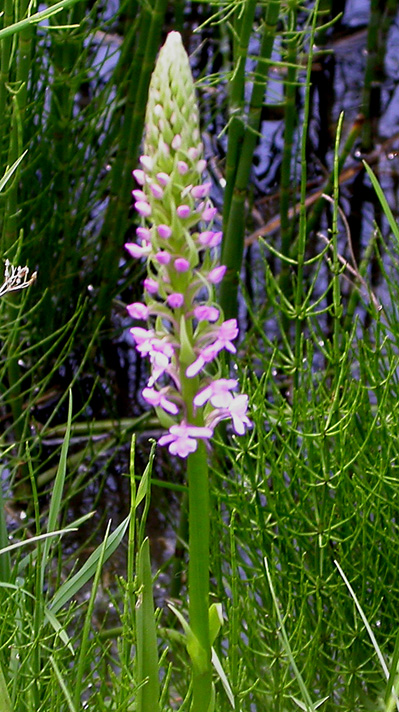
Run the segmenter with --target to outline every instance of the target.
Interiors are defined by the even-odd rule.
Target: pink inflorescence
[[[230,418],[235,434],[242,435],[253,425],[247,416],[248,396],[231,393],[238,388],[237,380],[219,378],[218,355],[225,350],[234,354],[238,329],[236,319],[224,320],[220,307],[215,302],[215,285],[222,281],[226,268],[219,263],[216,248],[221,243],[222,233],[213,227],[218,213],[209,200],[210,183],[200,180],[207,164],[202,157],[203,147],[199,139],[198,118],[195,113],[186,114],[195,102],[194,94],[187,100],[163,106],[160,97],[165,80],[165,68],[158,83],[154,72],[146,120],[145,154],[140,158],[140,168],[133,171],[137,186],[133,191],[136,209],[144,224],[136,230],[138,240],[125,246],[132,258],[146,259],[148,273],[144,283],[144,303],[133,303],[127,307],[130,316],[146,324],[131,328],[137,351],[151,362],[151,375],[142,393],[144,399],[156,409],[168,432],[158,440],[160,445],[167,445],[171,453],[184,458],[196,450],[199,440],[209,441],[218,422]],[[173,54],[180,53],[179,40],[172,36]],[[189,77],[185,91],[192,91]]]

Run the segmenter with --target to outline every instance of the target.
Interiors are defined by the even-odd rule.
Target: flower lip
[[[141,246],[136,243],[125,243],[125,248],[133,258],[138,259],[149,255],[151,251],[151,245],[144,240],[142,240]]]
[[[165,395],[168,389],[166,388],[159,391],[155,389],[150,387],[145,387],[142,392],[142,396],[148,403],[154,407],[161,407],[167,412],[173,415],[177,415],[179,411],[178,406],[173,402],[168,399]]]
[[[228,407],[233,398],[230,391],[238,387],[238,381],[234,379],[226,379],[222,378],[212,382],[212,383],[202,390],[198,392],[193,401],[195,406],[202,406],[209,400],[213,406],[221,408],[222,407]]]
[[[216,307],[205,305],[199,305],[194,309],[193,313],[195,317],[199,321],[204,321],[215,322],[219,317],[220,312]]]
[[[197,438],[208,439],[213,436],[213,431],[210,427],[190,426],[183,421],[178,425],[172,425],[169,429],[169,433],[161,437],[158,441],[158,445],[168,445],[169,453],[185,458],[191,453],[196,451],[197,447]]]
[[[139,302],[136,302],[126,306],[129,316],[135,319],[139,319],[144,320],[148,319],[149,315],[149,307],[144,304]]]

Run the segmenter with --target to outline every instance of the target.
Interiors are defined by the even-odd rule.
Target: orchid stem
[[[193,698],[190,712],[207,712],[211,701],[212,687],[211,649],[209,631],[209,494],[208,471],[205,443],[199,442],[196,451],[188,456],[187,470],[189,489],[189,621],[191,629],[199,644],[200,650],[199,660],[193,659]]]

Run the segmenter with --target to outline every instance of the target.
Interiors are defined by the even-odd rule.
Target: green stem
[[[294,385],[293,392],[293,413],[297,414],[297,399],[299,392],[300,377],[302,365],[303,341],[303,326],[304,320],[303,307],[304,281],[304,268],[307,231],[306,203],[307,181],[307,162],[306,147],[310,113],[310,92],[313,50],[319,4],[319,0],[316,1],[313,11],[313,16],[311,34],[309,40],[309,51],[306,80],[306,90],[304,106],[304,113],[301,143],[301,177],[299,230],[297,260],[297,270],[294,300],[295,304],[295,368],[293,376]]]
[[[281,254],[289,258],[295,227],[295,220],[290,219],[289,210],[293,195],[292,180],[292,162],[295,126],[297,121],[296,100],[297,87],[296,80],[297,71],[296,67],[298,43],[298,35],[296,31],[296,7],[291,15],[290,30],[287,34],[286,46],[288,67],[287,74],[287,80],[285,85],[284,120],[284,143],[281,170],[280,193],[281,237]],[[280,280],[281,291],[290,302],[292,297],[292,289],[289,264],[283,261],[281,269]],[[284,332],[288,332],[289,324],[288,319],[283,313],[282,318]]]
[[[236,23],[233,48],[234,54],[234,73],[230,83],[229,111],[230,117],[228,133],[228,146],[226,158],[226,169],[225,173],[226,183],[223,204],[223,221],[225,225],[228,221],[239,159],[239,155],[245,128],[245,70],[250,36],[252,31],[256,5],[256,0],[249,0],[246,4],[244,14],[242,18],[237,19]],[[241,8],[237,8],[236,13],[241,14]]]
[[[237,169],[232,199],[228,219],[224,232],[224,240],[222,250],[222,263],[228,268],[221,286],[220,297],[220,303],[226,320],[237,315],[237,306],[238,277],[242,262],[244,247],[245,213],[245,204],[252,165],[252,160],[258,137],[270,59],[272,54],[280,8],[280,0],[271,0],[267,5],[259,58],[256,69],[248,116],[248,124],[245,131]]]
[[[192,658],[193,668],[193,698],[190,712],[207,712],[211,701],[212,689],[211,647],[209,633],[209,496],[208,471],[205,443],[199,442],[196,451],[188,456],[187,470],[189,489],[189,621],[191,629],[200,647],[195,651],[199,654]]]
[[[355,142],[362,130],[363,124],[363,116],[359,115],[356,119],[352,127],[342,148],[342,149],[338,164],[340,173],[348,156],[352,150]],[[320,197],[315,203],[311,214],[307,221],[306,230],[308,235],[316,229],[319,223],[321,215],[326,204],[325,197]],[[332,193],[334,184],[334,174],[332,171],[323,189],[323,193],[329,195]],[[306,156],[305,158],[305,167],[306,165]],[[306,191],[305,193],[305,200],[306,198]]]
[[[108,314],[110,309],[110,301],[119,277],[119,256],[129,223],[129,208],[131,204],[132,169],[137,163],[139,148],[142,137],[148,90],[158,48],[164,17],[167,7],[167,0],[155,0],[151,13],[144,13],[139,35],[139,42],[131,73],[129,93],[127,98],[117,158],[113,167],[111,183],[111,193],[101,237],[103,242],[102,258],[99,271],[101,282],[98,303],[100,314]]]

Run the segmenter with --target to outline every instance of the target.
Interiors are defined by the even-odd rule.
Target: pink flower
[[[130,331],[136,343],[136,350],[143,356],[149,356],[152,368],[152,374],[147,386],[151,387],[164,372],[170,370],[170,361],[174,354],[174,349],[171,343],[157,338],[153,330],[149,330],[139,327],[133,327]]]
[[[147,197],[145,193],[141,190],[135,189],[136,190],[132,190],[132,195],[135,199],[137,201],[142,201],[146,202],[147,201]]]
[[[144,288],[148,293],[153,294],[157,294],[158,292],[159,286],[157,281],[151,278],[147,277],[145,279],[143,283]]]
[[[133,258],[137,258],[138,259],[142,257],[148,256],[151,252],[151,245],[144,240],[143,239],[141,246],[135,243],[125,243],[125,248]]]
[[[248,400],[248,395],[242,394],[235,397],[230,394],[230,402],[226,402],[224,407],[221,407],[211,413],[207,418],[209,426],[214,427],[222,420],[231,418],[234,430],[237,435],[244,435],[247,429],[252,428],[253,424],[247,416]]]
[[[178,134],[176,134],[173,138],[171,144],[171,145],[174,150],[178,150],[181,146],[182,142],[181,136]]]
[[[197,162],[196,171],[200,174],[201,174],[205,171],[207,163],[205,159],[201,159]]]
[[[208,182],[201,185],[194,186],[191,190],[191,192],[192,196],[196,199],[202,199],[207,196],[208,196],[211,188],[211,182]]]
[[[163,188],[155,183],[151,183],[150,185],[150,189],[153,196],[157,199],[162,199],[164,194]]]
[[[220,231],[216,232],[212,231],[205,231],[199,234],[198,239],[201,245],[208,247],[215,247],[219,245],[222,240],[223,233]]]
[[[190,269],[190,263],[184,258],[176,258],[174,262],[174,266],[177,272],[183,273],[186,272]]]
[[[134,319],[140,319],[144,320],[148,319],[149,315],[149,309],[147,305],[137,302],[126,306],[129,315]]]
[[[161,251],[155,254],[155,258],[158,263],[162,265],[166,265],[170,263],[171,257],[170,253],[169,253],[165,251]]]
[[[170,181],[170,177],[167,173],[161,172],[159,173],[158,173],[156,177],[158,181],[161,186],[166,187]]]
[[[177,164],[177,168],[180,175],[184,175],[188,172],[189,168],[186,162],[182,161],[178,161]]]
[[[142,155],[139,159],[140,164],[148,171],[151,171],[153,167],[153,160],[150,156]]]
[[[201,427],[189,425],[182,422],[181,424],[172,425],[169,430],[169,433],[161,437],[158,442],[160,446],[167,445],[170,453],[184,458],[197,449],[197,438],[209,439],[213,434],[212,428],[206,427]]]
[[[216,208],[209,206],[202,212],[202,219],[207,222],[211,221],[216,216],[217,212],[217,208]]]
[[[247,416],[248,400],[248,396],[244,394],[235,397],[228,407],[236,434],[243,435],[247,428],[251,428],[253,424]]]
[[[184,295],[180,293],[173,293],[168,296],[166,301],[167,301],[168,306],[169,306],[174,309],[183,307],[184,301]]]
[[[171,343],[160,339],[156,337],[155,333],[152,329],[148,330],[141,327],[134,327],[129,330],[136,342],[136,349],[143,355],[156,351],[165,355],[169,359],[174,355],[174,349]]]
[[[136,344],[136,348],[140,353],[145,354],[150,350],[151,346],[151,342],[155,337],[155,332],[152,330],[148,330],[141,327],[134,327],[129,330],[134,339]]]
[[[236,353],[236,347],[230,342],[236,338],[239,332],[236,319],[231,319],[222,323],[218,329],[211,331],[216,336],[216,340],[201,350],[197,358],[186,370],[186,377],[191,378],[198,374],[205,365],[215,359],[221,350],[225,349],[232,353]]]
[[[159,236],[163,239],[167,239],[171,237],[172,233],[172,229],[167,225],[163,224],[159,224],[157,227],[157,231]]]
[[[132,174],[136,181],[139,185],[144,186],[146,178],[144,170],[136,169],[132,171]]]
[[[152,211],[150,206],[149,203],[140,200],[134,204],[134,206],[137,212],[143,217],[148,217],[150,216]]]
[[[208,275],[208,279],[211,284],[216,284],[220,283],[223,279],[225,275],[227,268],[226,266],[222,265],[219,266],[211,270]]]
[[[141,226],[136,229],[136,234],[138,238],[148,241],[152,240],[151,239],[151,232],[149,228],[143,227]]]
[[[238,381],[234,379],[218,379],[202,390],[195,396],[193,401],[195,406],[202,406],[209,400],[213,406],[219,408],[228,407],[233,400],[233,396],[229,391],[238,387]]]
[[[151,405],[154,407],[161,407],[167,412],[173,415],[178,415],[179,410],[176,404],[166,398],[165,393],[168,389],[166,388],[159,391],[153,388],[147,387],[143,389],[142,394],[143,398]]]
[[[220,312],[216,307],[204,305],[198,305],[194,310],[194,316],[200,321],[204,321],[215,322],[219,317]]]
[[[177,214],[179,218],[184,219],[188,218],[191,214],[191,210],[190,206],[183,204],[184,205],[179,205],[176,209],[176,214]]]
[[[214,345],[217,346],[218,350],[226,349],[232,353],[236,353],[236,347],[230,342],[238,336],[239,330],[237,326],[237,319],[229,319],[221,324],[217,333],[217,340]]]
[[[213,360],[218,354],[218,350],[213,347],[215,346],[211,345],[204,348],[197,358],[186,370],[186,377],[191,378],[198,374],[205,365]]]

